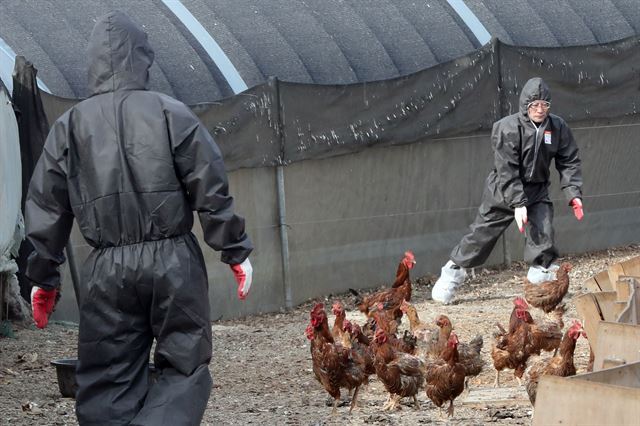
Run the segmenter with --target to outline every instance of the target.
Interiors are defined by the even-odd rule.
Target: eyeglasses
[[[550,102],[546,101],[532,101],[534,102],[530,102],[527,106],[528,110],[530,108],[536,109],[541,108],[544,110],[548,110],[550,107]]]

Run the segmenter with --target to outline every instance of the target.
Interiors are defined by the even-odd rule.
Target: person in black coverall
[[[432,292],[433,299],[446,304],[452,300],[456,289],[464,280],[466,274],[465,269],[479,266],[486,261],[499,237],[515,218],[520,232],[526,232],[526,242],[524,258],[531,266],[527,277],[534,283],[553,279],[558,266],[552,262],[559,256],[554,243],[553,222],[553,207],[548,194],[551,161],[555,159],[555,164],[560,176],[561,187],[578,220],[583,218],[581,165],[577,147],[570,129],[561,117],[549,113],[551,98],[549,89],[541,78],[531,78],[523,87],[519,102],[519,112],[503,118],[494,124],[492,132],[492,144],[494,151],[494,169],[488,176],[480,207],[470,233],[464,236],[450,254],[450,260],[445,264]]]
[[[85,240],[93,248],[82,268],[78,354],[76,412],[80,425],[199,425],[213,385],[208,368],[212,352],[208,280],[202,253],[192,231],[194,210],[198,212],[207,245],[221,252],[221,261],[230,265],[238,284],[238,297],[245,298],[251,285],[252,269],[248,258],[253,246],[245,231],[244,219],[235,214],[221,153],[210,134],[188,107],[171,97],[146,90],[154,54],[142,29],[121,12],[112,12],[98,19],[88,45],[90,96],[63,114],[52,126],[30,184],[26,206],[27,235],[36,250],[29,258],[26,275],[33,283],[32,297],[35,325],[45,328],[60,282],[59,266],[64,262],[63,249],[68,240],[74,216]],[[148,384],[148,357],[155,338],[154,362],[159,374],[156,382]]]

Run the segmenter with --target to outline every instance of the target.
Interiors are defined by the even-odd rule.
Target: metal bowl
[[[63,397],[74,398],[77,390],[76,373],[76,367],[78,360],[74,358],[69,358],[67,359],[60,359],[51,361],[51,365],[55,366],[56,370],[58,384],[60,393]],[[149,363],[149,384],[156,383],[158,376],[158,372],[153,363]]]

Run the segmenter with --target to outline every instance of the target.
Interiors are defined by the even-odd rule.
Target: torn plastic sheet
[[[19,139],[18,127],[10,98],[3,85],[0,91],[0,206],[2,206],[2,215],[0,215],[0,259],[6,259],[11,256],[16,257],[19,246],[24,234],[24,228],[20,206],[22,190],[21,188],[22,182]]]

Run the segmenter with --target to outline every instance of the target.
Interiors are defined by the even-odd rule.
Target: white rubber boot
[[[545,268],[540,265],[532,265],[529,269],[527,276],[528,281],[534,284],[538,284],[543,282],[555,280],[556,278],[556,271],[560,268],[556,265],[552,265],[548,268]]]
[[[441,269],[441,274],[439,278],[436,282],[432,290],[432,296],[433,300],[444,304],[449,304],[452,300],[455,294],[456,287],[463,283],[466,276],[466,272],[464,268],[458,266],[452,261],[448,261]]]

